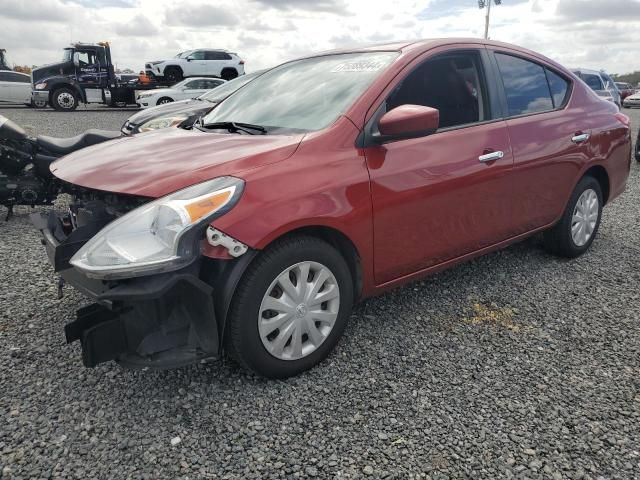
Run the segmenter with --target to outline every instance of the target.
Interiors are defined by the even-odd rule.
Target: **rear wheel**
[[[221,78],[228,81],[238,77],[238,73],[235,69],[231,68],[226,68],[228,69],[223,69],[221,73]]]
[[[183,74],[182,70],[176,67],[170,67],[165,70],[164,75],[167,82],[172,85],[179,82],[183,80]]]
[[[599,228],[603,204],[602,190],[598,181],[590,176],[584,176],[574,190],[562,218],[555,226],[544,233],[544,242],[547,249],[553,253],[564,257],[573,258],[583,254],[590,248]]]
[[[256,258],[243,277],[235,293],[227,322],[225,341],[227,352],[243,366],[263,376],[274,378],[283,378],[295,375],[314,366],[327,357],[343,333],[353,305],[353,285],[349,268],[340,253],[328,243],[314,237],[300,236],[282,240],[267,249]]]
[[[78,105],[78,98],[75,91],[69,88],[64,87],[58,89],[53,92],[51,104],[54,109],[60,111],[72,111],[76,109]]]
[[[156,105],[161,105],[169,103],[172,103],[174,100],[172,98],[168,97],[162,97],[157,101]]]

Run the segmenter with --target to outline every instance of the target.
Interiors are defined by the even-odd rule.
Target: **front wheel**
[[[172,98],[168,97],[162,97],[157,101],[156,105],[163,105],[168,103],[172,103],[174,101]]]
[[[53,108],[58,111],[73,111],[77,108],[78,104],[78,98],[76,94],[72,89],[68,88],[62,88],[55,90],[52,96],[52,101],[51,103]]]
[[[544,242],[547,249],[553,253],[564,257],[573,258],[583,254],[589,249],[597,233],[600,224],[603,205],[603,196],[599,182],[591,176],[584,176],[574,190],[563,215],[560,221],[553,227],[544,233]]]
[[[353,300],[353,285],[350,271],[344,259],[334,247],[322,240],[313,237],[299,236],[279,241],[265,250],[257,257],[244,275],[235,293],[228,318],[225,345],[228,353],[242,365],[258,374],[271,378],[286,378],[302,372],[314,366],[327,357],[342,335],[351,311]]]

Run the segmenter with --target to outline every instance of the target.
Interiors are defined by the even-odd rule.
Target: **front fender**
[[[64,87],[73,89],[81,100],[86,103],[86,97],[83,90],[80,86],[76,81],[65,76],[54,76],[43,80],[38,83],[47,82],[47,90],[50,92],[49,97],[49,103],[51,104],[53,94],[58,88]]]

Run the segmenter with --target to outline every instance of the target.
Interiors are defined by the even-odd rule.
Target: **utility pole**
[[[478,4],[480,9],[486,9],[485,29],[485,33],[484,38],[487,39],[489,38],[489,34],[490,16],[492,0],[482,0],[478,0]],[[493,0],[496,5],[500,5],[502,2],[502,0]]]

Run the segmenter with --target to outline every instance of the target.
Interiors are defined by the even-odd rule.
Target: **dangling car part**
[[[24,129],[5,117],[0,115],[0,204],[8,208],[7,219],[12,215],[14,205],[49,205],[54,201],[60,191],[61,184],[50,172],[50,164],[60,157],[85,147],[119,137],[121,132],[112,131],[90,130],[79,136],[68,138],[56,138],[44,136],[40,136],[33,138],[28,136]]]

